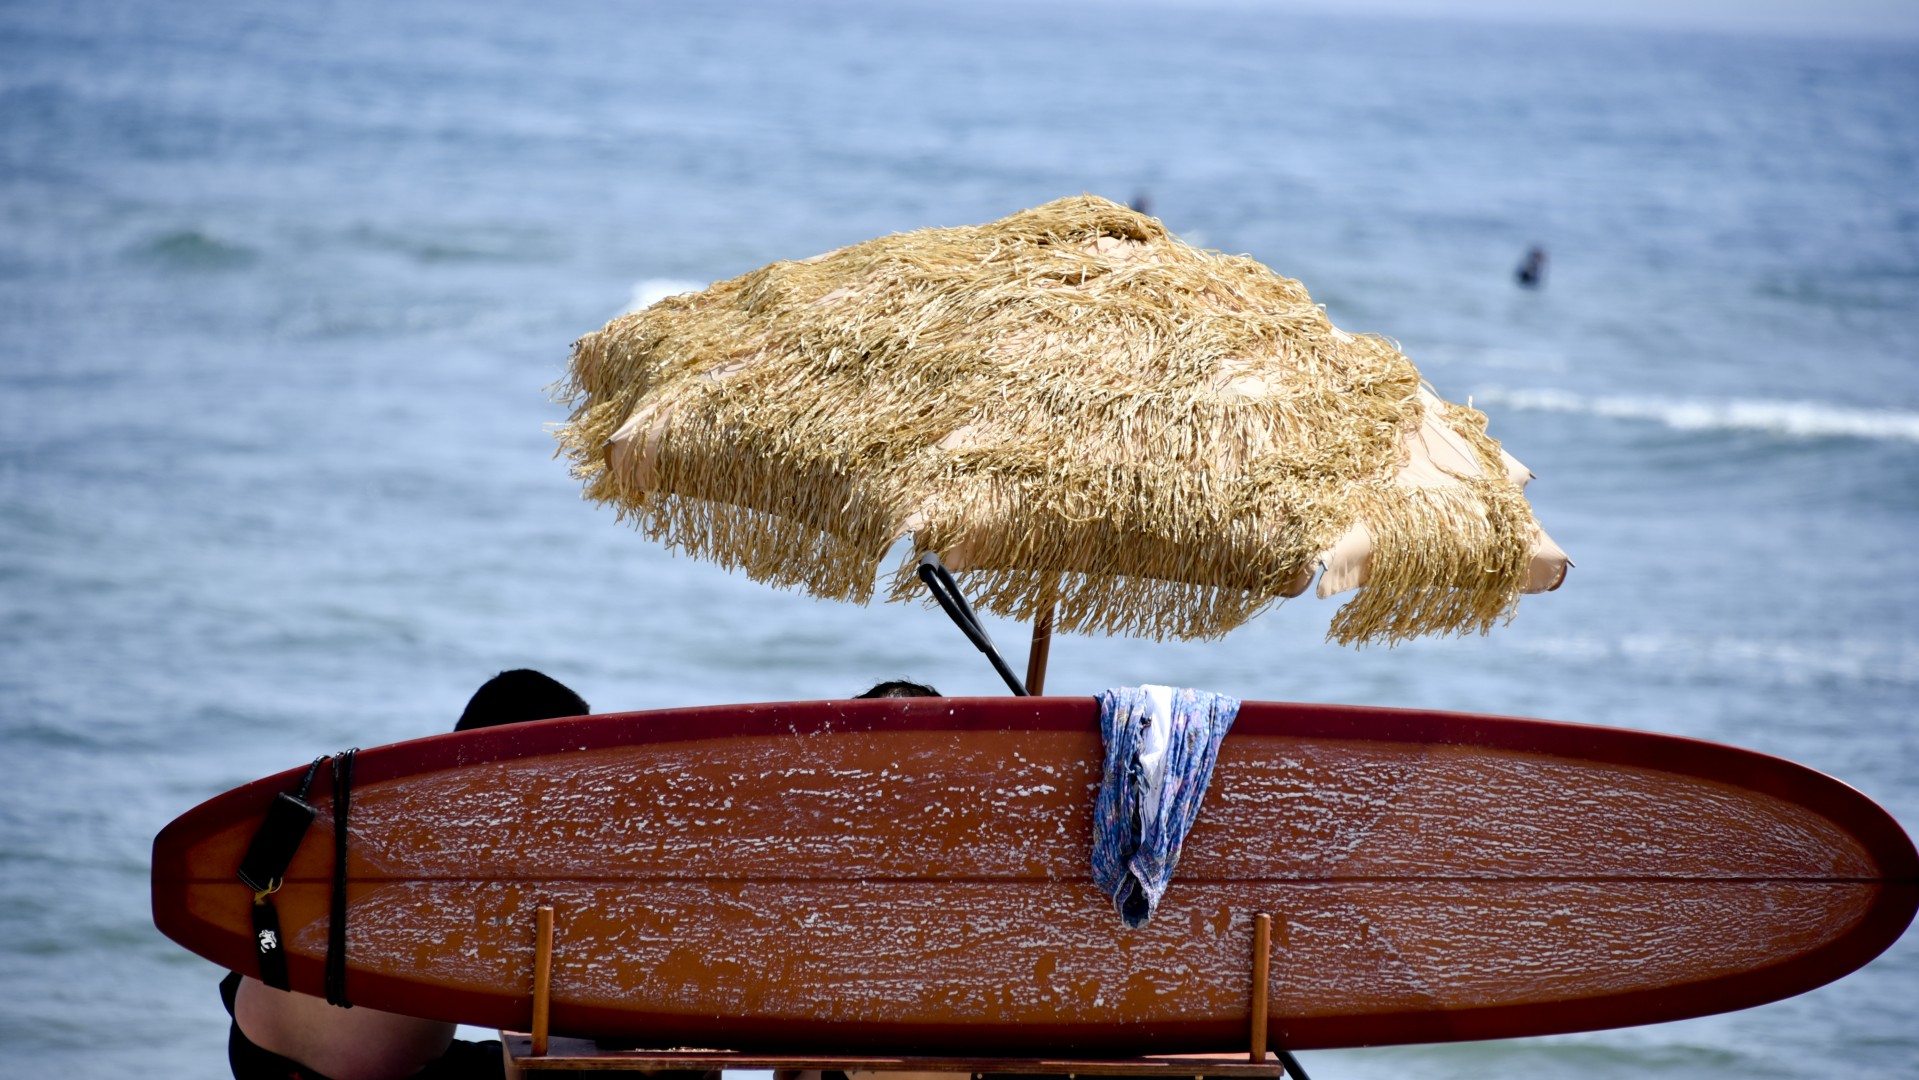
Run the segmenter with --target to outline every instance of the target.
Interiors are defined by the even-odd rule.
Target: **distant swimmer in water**
[[[1142,214],[1150,216],[1150,196],[1146,191],[1136,193],[1129,204],[1129,209]]]
[[[1543,284],[1547,256],[1543,248],[1535,245],[1528,252],[1515,272],[1515,279],[1520,286],[1527,288],[1535,288]]]

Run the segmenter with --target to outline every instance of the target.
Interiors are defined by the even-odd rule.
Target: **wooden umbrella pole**
[[[1025,683],[1029,695],[1038,696],[1042,694],[1052,634],[1054,614],[1056,603],[1049,603],[1044,613],[1034,622]]]

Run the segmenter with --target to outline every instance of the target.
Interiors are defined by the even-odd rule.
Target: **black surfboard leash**
[[[351,1008],[345,992],[346,968],[346,873],[348,846],[348,817],[351,799],[353,771],[357,748],[350,748],[333,759],[334,795],[334,860],[325,973],[325,992],[328,1003],[343,1008]]]
[[[279,990],[288,990],[286,954],[276,910],[270,897],[282,887],[287,867],[318,810],[306,800],[319,767],[326,758],[322,755],[311,762],[295,791],[278,793],[270,804],[260,827],[255,833],[238,869],[238,878],[253,891],[252,915],[254,948],[261,981]]]
[[[321,764],[330,759],[325,754],[311,761],[295,791],[277,793],[241,861],[237,876],[254,894],[252,907],[253,939],[260,981],[282,991],[289,989],[284,939],[271,897],[283,887],[286,871],[319,810],[306,800]],[[334,838],[335,846],[326,963],[326,998],[332,1005],[351,1007],[345,995],[347,825],[350,808],[353,769],[357,747],[332,756]]]

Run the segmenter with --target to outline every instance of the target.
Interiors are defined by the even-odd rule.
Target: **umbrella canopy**
[[[563,392],[574,412],[559,436],[588,497],[613,505],[650,537],[772,584],[865,603],[886,554],[900,537],[941,556],[984,610],[1027,621],[1053,615],[1060,629],[1188,638],[1216,637],[1319,579],[1320,596],[1357,589],[1333,620],[1330,637],[1345,644],[1485,629],[1512,616],[1519,594],[1558,587],[1568,560],[1538,526],[1521,491],[1530,474],[1486,434],[1483,413],[1442,401],[1389,341],[1336,329],[1302,286],[1249,258],[1198,250],[1172,237],[1157,220],[1092,196],[1063,199],[978,227],[931,229],[884,237],[796,262],[780,262],[621,317],[577,342]],[[917,592],[911,555],[893,574],[893,599]]]

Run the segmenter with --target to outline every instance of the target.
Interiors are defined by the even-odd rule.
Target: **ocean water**
[[[1854,784],[1912,827],[1919,815],[1919,197],[1919,47],[1906,43],[1307,17],[1265,4],[773,4],[143,3],[0,4],[0,958],[0,1052],[22,1076],[226,1075],[216,970],[156,934],[146,905],[150,839],[170,818],[217,792],[326,752],[442,731],[480,680],[507,666],[548,669],[602,710],[846,695],[881,677],[917,676],[953,693],[998,693],[996,677],[935,609],[821,604],[672,556],[580,500],[546,430],[570,341],[636,302],[894,230],[985,221],[1065,194],[1144,195],[1173,232],[1299,277],[1344,328],[1394,337],[1442,394],[1486,408],[1494,434],[1535,471],[1534,507],[1579,567],[1492,635],[1353,651],[1322,642],[1333,605],[1299,599],[1215,643],[1059,638],[1047,689],[1066,694],[1155,680],[1263,698],[1464,709],[1642,728],[1725,741],[1798,760]],[[1919,945],[1910,934],[1862,971],[1810,994],[1738,1013],[1642,1028],[1531,1040],[1306,1054],[1316,1078],[1907,1076],[1919,1074]],[[1511,269],[1533,243],[1550,251],[1545,287],[1516,289]],[[1021,628],[994,621],[992,634],[1017,656]]]

